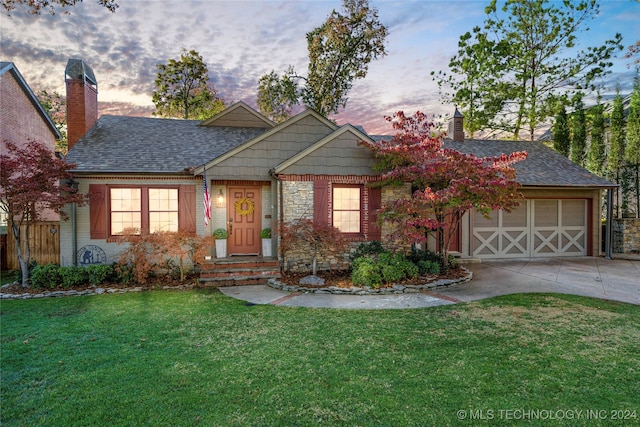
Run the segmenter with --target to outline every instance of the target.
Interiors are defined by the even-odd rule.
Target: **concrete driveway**
[[[489,261],[464,265],[475,274],[473,279],[467,283],[416,294],[388,295],[368,295],[364,296],[291,293],[274,289],[264,285],[219,288],[225,295],[255,304],[267,304],[287,306],[300,306],[318,308],[373,309],[385,309],[418,308],[472,301],[507,294],[536,292],[573,294],[631,303],[640,305],[640,259],[618,259],[608,260],[603,258],[585,257],[583,258],[563,258],[508,261]]]
[[[579,295],[619,301],[640,304],[640,259],[615,259],[609,260],[597,257],[586,257],[582,258],[562,258],[510,261],[484,261],[478,264],[470,264],[465,266],[474,272],[474,278],[470,282],[438,290],[438,294],[461,301],[471,301],[501,295],[532,292],[552,292]]]

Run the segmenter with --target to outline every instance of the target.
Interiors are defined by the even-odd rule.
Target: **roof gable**
[[[212,117],[201,122],[199,126],[215,126],[232,127],[255,128],[272,128],[276,126],[275,123],[253,109],[244,102],[240,101],[225,109]]]
[[[37,98],[13,62],[0,62],[0,77],[8,74],[13,77],[25,94],[33,106],[34,108],[43,119],[54,135],[56,139],[61,139],[62,137],[50,116],[42,106]]]
[[[374,158],[373,154],[367,149],[358,146],[358,142],[363,140],[374,141],[370,137],[350,124],[345,124],[330,134],[309,147],[276,166],[274,172],[280,174],[316,174],[339,175],[376,175],[372,169]]]
[[[194,173],[198,174],[202,173],[205,168],[208,169],[238,155],[242,152],[250,149],[256,145],[271,138],[275,135],[280,133],[284,133],[298,125],[302,125],[306,121],[312,121],[316,123],[320,126],[332,131],[338,128],[336,124],[332,122],[313,110],[308,109],[295,116],[239,146],[216,158],[210,161],[205,165],[196,169]]]

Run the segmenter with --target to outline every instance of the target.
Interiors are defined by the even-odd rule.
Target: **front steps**
[[[266,284],[269,279],[281,277],[280,272],[280,262],[275,258],[270,257],[266,258],[256,256],[254,257],[231,257],[211,260],[203,265],[200,276],[200,283],[205,286],[221,287]]]

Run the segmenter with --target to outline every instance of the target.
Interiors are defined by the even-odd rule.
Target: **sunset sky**
[[[91,0],[86,0],[65,14],[32,16],[22,7],[9,16],[3,11],[0,17],[0,60],[14,62],[33,90],[55,90],[64,95],[64,69],[69,58],[82,58],[92,67],[97,78],[100,102],[125,102],[150,107],[157,64],[179,56],[182,48],[194,49],[201,54],[207,64],[211,81],[227,104],[241,100],[255,107],[258,78],[272,70],[282,73],[290,64],[301,72],[306,72],[307,60],[306,33],[323,23],[333,9],[341,10],[342,1],[206,1],[118,0],[119,7],[114,15]],[[387,56],[371,64],[367,78],[357,82],[350,93],[347,108],[336,117],[338,123],[362,124],[369,133],[389,133],[383,117],[399,110],[412,113],[417,110],[433,114],[452,114],[454,105],[442,105],[436,83],[432,80],[431,71],[446,70],[450,57],[456,53],[459,36],[485,21],[484,7],[490,2],[470,0],[456,1],[396,1],[372,0],[371,4],[378,8],[380,20],[388,27]],[[601,2],[601,15],[589,25],[591,30],[580,35],[580,47],[599,45],[620,31],[625,47],[640,39],[640,2],[632,0],[605,1]],[[622,53],[614,61],[614,71],[604,83],[604,94],[614,93],[617,84],[624,94],[631,91],[635,71]]]

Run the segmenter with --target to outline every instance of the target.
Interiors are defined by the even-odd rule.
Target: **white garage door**
[[[474,257],[485,258],[511,258],[567,256],[586,256],[587,240],[587,205],[585,200],[527,200],[511,212],[495,211],[488,219],[477,213],[473,216],[472,251]]]

